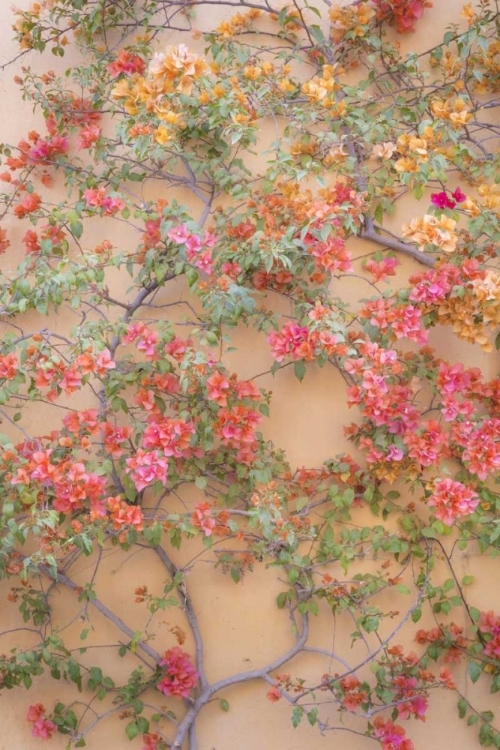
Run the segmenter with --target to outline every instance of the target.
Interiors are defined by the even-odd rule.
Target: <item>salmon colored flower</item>
[[[156,686],[164,695],[181,698],[188,698],[196,684],[198,680],[199,676],[188,654],[178,647],[175,647],[165,652],[164,658],[160,662],[160,666],[165,667],[165,673],[163,678]]]

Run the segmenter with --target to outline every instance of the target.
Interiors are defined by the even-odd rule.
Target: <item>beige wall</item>
[[[238,586],[209,565],[199,564],[188,580],[206,645],[208,679],[215,680],[235,672],[264,665],[286,649],[292,638],[286,615],[275,608],[275,597],[281,588],[273,572],[259,567]],[[287,368],[274,378],[264,376],[258,384],[273,390],[272,417],[264,427],[265,434],[286,451],[292,466],[318,467],[323,460],[347,448],[341,428],[356,416],[346,408],[343,381],[329,369],[312,368],[301,385]],[[222,692],[231,705],[228,714],[221,711],[217,701],[203,710],[198,725],[199,750],[322,750],[330,746],[342,750],[369,747],[370,741],[344,733],[322,737],[305,723],[297,730],[291,729],[290,710],[284,701],[274,706],[266,700],[267,684],[256,682]],[[147,616],[143,607],[133,603],[135,586],[147,583],[149,590],[160,593],[164,574],[152,551],[140,551],[131,556],[120,551],[108,550],[99,572],[98,592],[133,629],[143,629]],[[20,689],[0,696],[0,750],[35,750],[42,741],[33,739],[25,719],[28,704],[41,701],[49,706],[59,698],[67,701],[73,688],[41,677],[29,693]],[[417,748],[469,750],[479,745],[474,731],[457,719],[454,695],[443,692],[431,699],[427,723],[412,722],[405,725]],[[11,143],[41,123],[12,82],[18,63],[4,70],[0,80],[0,139]],[[243,329],[234,334],[238,352],[227,356],[227,362],[244,379],[269,368],[271,361],[263,336]],[[404,40],[405,47],[428,48],[441,37],[443,29],[455,16],[461,0],[437,0],[418,26],[418,32]],[[496,587],[495,562],[465,555],[457,566],[459,572],[476,574],[478,581],[470,592],[474,606],[491,609]],[[431,338],[443,357],[481,366],[489,377],[497,371],[497,360],[450,338],[448,332],[434,331]],[[117,750],[126,747],[140,748],[140,740],[129,743],[118,718],[110,718],[89,737],[88,746],[93,749]],[[172,610],[156,616],[151,626],[152,644],[159,652],[173,645],[163,622],[183,624],[182,614]],[[91,614],[92,632],[84,645],[115,643],[124,636],[94,610]],[[9,1],[0,1],[0,64],[16,55],[16,47],[10,42],[12,17]],[[330,667],[327,657],[303,655],[285,670],[315,679]],[[62,590],[57,604],[56,621],[65,626],[80,611],[74,593]],[[333,622],[326,612],[311,624],[313,645],[331,647]],[[15,606],[6,601],[7,586],[0,587],[1,630],[22,625]],[[118,662],[113,653],[102,652],[99,659],[112,676],[124,676],[134,657]],[[82,622],[78,619],[65,628],[64,637],[78,648]],[[86,576],[94,561],[80,558],[72,573],[75,582]],[[20,642],[20,633],[0,636],[0,651],[5,653]],[[46,416],[43,410],[32,411],[32,431],[42,431]],[[349,640],[338,633],[336,646],[347,659],[351,658]],[[418,268],[413,261],[405,259],[399,273],[402,280]],[[46,56],[46,67],[63,70],[70,60],[60,60]],[[367,293],[360,281],[358,286],[350,287],[348,295],[355,299]],[[410,206],[402,207],[395,221],[396,229],[410,214]],[[65,738],[56,735],[49,745],[56,750],[65,748]],[[480,707],[498,707],[499,698],[485,696]],[[59,331],[71,325],[72,321],[59,317],[52,322]],[[412,630],[403,627],[399,641],[407,644]],[[34,55],[29,62],[41,70],[42,61]],[[186,550],[180,550],[178,562],[187,562]],[[362,255],[368,248],[361,241],[356,249]],[[228,9],[219,9],[219,17],[224,17]],[[193,643],[188,639],[186,648],[192,651]],[[11,229],[21,235],[17,223]],[[17,252],[14,246],[6,260]]]

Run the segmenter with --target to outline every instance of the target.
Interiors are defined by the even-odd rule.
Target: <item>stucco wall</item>
[[[236,671],[257,667],[270,661],[293,641],[286,615],[275,608],[275,597],[280,589],[273,571],[259,567],[238,586],[208,565],[199,565],[189,584],[206,645],[208,676],[216,680]],[[264,428],[265,434],[285,450],[292,466],[318,467],[323,460],[347,448],[342,429],[354,416],[346,407],[343,380],[329,369],[312,369],[303,383],[298,382],[289,369],[261,379],[259,384],[273,391],[272,417]],[[283,702],[274,706],[264,697],[268,688],[262,681],[227,690],[221,696],[230,702],[229,712],[221,711],[217,700],[203,711],[198,724],[199,750],[322,750],[328,746],[346,750],[365,747],[369,742],[346,733],[323,736],[305,723],[295,730],[291,727],[289,707]],[[152,552],[145,550],[130,556],[119,550],[109,550],[100,568],[97,588],[132,628],[141,630],[146,620],[145,610],[134,603],[133,590],[147,579],[149,590],[162,590],[163,569]],[[17,690],[0,696],[0,750],[39,749],[41,740],[33,739],[25,719],[28,704],[40,700],[49,705],[60,697],[66,700],[73,688],[41,676],[30,693]],[[411,733],[416,748],[469,750],[478,744],[474,731],[456,720],[456,696],[443,692],[431,705],[426,723],[412,722]],[[12,80],[19,64],[27,64],[26,58],[4,69],[0,81],[0,140],[12,143],[39,123]],[[269,368],[271,360],[263,337],[242,328],[233,335],[237,351],[227,355],[226,362],[244,379]],[[498,604],[496,561],[464,554],[456,569],[463,574],[474,573],[477,582],[470,595],[476,607],[489,609]],[[461,0],[437,0],[418,25],[418,32],[402,40],[407,49],[426,49],[441,38],[443,29],[457,13]],[[431,335],[431,342],[448,360],[481,367],[489,378],[497,374],[497,356],[488,356],[450,337],[448,332],[436,330]],[[115,750],[128,746],[119,717],[112,717],[97,728],[88,739],[88,747]],[[63,635],[78,648],[82,621],[70,622],[79,609],[75,594],[61,590],[56,617],[66,628]],[[86,647],[114,643],[121,637],[112,624],[92,610]],[[0,62],[11,60],[18,51],[10,40],[12,15],[9,1],[3,0],[0,4],[1,35]],[[293,670],[296,674],[318,676],[329,668],[328,658],[311,654],[295,660]],[[332,630],[330,618],[312,620],[312,644],[321,647],[331,646]],[[7,585],[0,587],[2,630],[23,625],[14,606],[6,601]],[[182,614],[171,610],[154,620],[152,645],[162,652],[162,620],[183,625]],[[105,652],[100,661],[114,675],[124,674],[133,656],[117,662],[114,652]],[[31,58],[32,65],[63,70],[71,60],[72,50],[64,60]],[[47,416],[43,408],[32,407],[31,424],[34,433],[42,431]],[[0,650],[5,653],[19,642],[20,632],[0,636]],[[85,559],[74,565],[73,578],[77,583],[95,562]],[[347,293],[354,301],[366,293],[362,281],[357,284],[350,278]],[[413,260],[404,258],[395,284],[418,268]],[[58,316],[50,324],[62,332],[72,326],[70,317]],[[395,228],[412,216],[410,204],[399,208]],[[347,632],[343,644],[337,632],[336,649],[349,656],[351,648]],[[65,738],[56,736],[49,745],[56,750],[65,748]],[[200,29],[214,23],[215,13],[211,10],[208,18],[200,20]],[[498,697],[484,696],[483,707],[498,705]],[[360,255],[366,252],[366,244],[360,241],[350,247]],[[399,642],[407,643],[412,631],[402,627]],[[223,19],[229,10],[220,8],[216,16]],[[183,549],[178,554],[178,563],[185,562]],[[14,242],[5,262],[16,252]],[[461,689],[470,690],[465,683],[463,674]],[[129,746],[141,747],[139,738]],[[11,231],[21,233],[13,222]],[[193,646],[188,637],[187,650]]]

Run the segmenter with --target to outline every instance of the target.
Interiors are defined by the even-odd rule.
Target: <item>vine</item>
[[[499,555],[500,378],[487,379],[479,368],[447,361],[428,343],[431,330],[446,326],[450,336],[488,354],[500,346],[499,190],[499,0],[485,0],[457,9],[440,44],[420,52],[405,53],[400,39],[435,12],[425,0],[361,0],[348,4],[219,0],[44,0],[14,14],[19,88],[42,118],[44,131],[29,130],[16,145],[2,144],[0,309],[3,331],[0,349],[1,486],[0,571],[8,601],[17,608],[24,625],[3,630],[22,642],[0,658],[0,688],[32,688],[36,699],[25,710],[34,738],[66,735],[68,747],[84,747],[101,721],[118,716],[129,739],[141,738],[143,750],[197,749],[196,720],[214,699],[226,713],[233,686],[260,681],[269,701],[289,704],[293,727],[307,721],[325,736],[346,731],[389,750],[412,750],[411,720],[424,720],[431,700],[443,690],[455,692],[458,716],[477,728],[479,745],[500,747],[495,715],[474,701],[459,669],[494,693],[500,689],[500,614],[475,607],[474,578],[460,573],[457,562],[465,552]],[[256,569],[274,571],[280,590],[275,604],[290,623],[290,641],[269,663],[215,680],[208,665],[204,619],[196,599],[196,575],[209,564],[214,587],[227,574],[237,586]],[[260,379],[288,369],[303,383],[320,367],[341,375],[354,422],[345,428],[347,450],[317,466],[296,468],[266,435],[274,401]],[[113,550],[126,562],[139,555],[162,566],[162,589],[144,564],[144,583],[124,593],[145,611],[140,630],[118,611],[116,600],[99,585]],[[230,365],[235,340],[242,331],[268,349],[268,371],[243,378]],[[40,675],[73,684],[74,694],[48,707],[36,687]],[[80,56],[62,73],[23,65],[37,53],[64,57],[67,50]],[[331,645],[312,645],[308,628],[315,617],[331,624]],[[68,591],[76,601],[73,619],[61,620],[60,602]],[[104,620],[118,640],[96,645],[93,637]],[[300,672],[302,653],[319,665],[315,678]],[[106,673],[101,649],[116,654],[116,673]],[[349,303],[348,286],[364,284],[366,298]],[[32,429],[35,410],[44,415],[44,435]],[[337,635],[351,640],[351,651],[335,648]],[[402,258],[413,267],[409,280],[400,267]],[[79,622],[77,645],[67,629]],[[224,9],[219,23],[206,22]],[[411,205],[412,219],[400,218]]]

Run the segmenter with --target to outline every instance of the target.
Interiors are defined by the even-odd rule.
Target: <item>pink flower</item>
[[[287,322],[279,332],[272,332],[268,335],[267,340],[271,347],[273,357],[277,362],[281,362],[286,356],[291,355],[293,359],[301,359],[303,346],[309,342],[309,328],[303,327],[291,322]]]
[[[84,191],[83,197],[88,207],[103,208],[104,212],[104,215],[114,215],[117,211],[122,210],[125,206],[124,200],[116,196],[106,196],[105,192],[105,188],[101,187],[97,189],[89,189]]]
[[[76,369],[68,368],[64,374],[63,377],[59,383],[59,387],[66,393],[72,393],[76,391],[82,387],[82,372]]]
[[[242,270],[238,263],[234,262],[224,262],[221,267],[221,272],[226,275],[235,280],[242,271]]]
[[[136,488],[139,492],[156,481],[166,482],[168,470],[168,461],[156,450],[149,452],[139,449],[134,457],[128,458],[126,461],[127,466],[126,473],[130,474],[132,480]]]
[[[384,721],[383,717],[377,716],[374,721],[374,736],[379,739],[382,745],[382,750],[414,750],[414,746],[412,741],[406,738],[406,734],[404,729],[401,725],[396,725],[390,720]]]
[[[106,196],[103,200],[101,205],[104,210],[104,215],[113,215],[117,212],[123,210],[125,207],[125,202],[122,198],[115,196]]]
[[[266,696],[272,703],[276,702],[280,700],[282,696],[280,691],[278,687],[274,686],[267,692]]]
[[[178,458],[185,457],[190,454],[190,449],[191,435],[195,433],[194,425],[183,420],[178,420],[167,418],[162,421],[152,421],[144,431],[143,440],[143,444],[145,448],[151,448],[161,450],[165,456]]]
[[[434,509],[434,515],[447,526],[451,526],[459,517],[471,515],[475,510],[479,503],[479,498],[476,493],[471,490],[461,483],[448,478],[443,480],[437,480],[434,484],[434,488],[431,496],[428,501],[428,506]]]
[[[386,456],[386,460],[398,461],[402,460],[404,455],[402,450],[398,448],[394,445],[391,445],[388,452]]]
[[[38,703],[29,707],[27,718],[28,722],[33,723],[32,736],[47,740],[52,738],[52,734],[58,729],[55,723],[45,718],[45,709],[43,704]]]
[[[165,353],[173,357],[177,361],[182,361],[185,355],[192,346],[192,342],[190,339],[184,340],[176,337],[166,345],[165,348]]]
[[[158,339],[158,333],[149,329],[145,328],[143,332],[137,345],[137,349],[144,352],[146,356],[150,358],[154,358],[156,354],[156,346]]]
[[[89,149],[99,138],[101,134],[101,130],[99,126],[95,125],[88,125],[82,129],[78,135],[78,144],[79,150],[85,149]]]
[[[107,70],[114,79],[121,74],[130,75],[136,73],[142,74],[144,72],[146,65],[142,58],[125,50],[120,50],[117,58],[114,62],[107,64]]]
[[[201,529],[207,537],[211,536],[216,525],[216,520],[211,516],[212,510],[210,503],[206,502],[197,504],[191,519],[193,525]]]
[[[210,248],[214,247],[217,241],[217,240],[216,236],[212,233],[208,231],[205,231],[203,240],[203,244],[207,247]]]
[[[190,235],[186,225],[182,224],[172,229],[167,233],[167,237],[172,241],[178,244],[184,244]]]
[[[468,463],[468,469],[484,481],[490,473],[497,471],[500,466],[500,419],[492,418],[484,421],[482,425],[473,430],[471,423],[459,423],[456,428],[456,441],[465,448],[462,458],[463,461]]]
[[[439,366],[439,370],[437,384],[443,394],[450,395],[456,393],[464,393],[465,390],[470,387],[471,379],[469,373],[465,371],[462,364],[450,365],[442,361]]]
[[[156,733],[147,733],[142,735],[142,740],[145,744],[143,746],[142,750],[157,750],[157,743],[161,741],[160,735]]]
[[[387,277],[395,275],[395,270],[396,266],[400,265],[400,261],[392,257],[387,257],[377,262],[373,259],[370,259],[365,263],[364,268],[372,275],[375,282],[378,282],[386,279]]]
[[[415,431],[410,431],[404,435],[404,440],[409,449],[409,456],[419,462],[421,466],[430,466],[436,463],[448,453],[448,438],[437,421],[427,421],[422,423],[422,430],[420,435]]]
[[[105,187],[101,187],[97,189],[88,189],[84,191],[83,196],[84,200],[86,201],[87,207],[98,207],[102,206],[103,201],[105,197]]]
[[[132,526],[138,531],[142,531],[144,518],[140,507],[128,504],[119,497],[112,497],[107,500],[108,508],[111,514],[114,528],[118,530],[125,526]]]
[[[30,162],[37,164],[50,164],[58,155],[65,154],[69,148],[69,138],[58,135],[54,135],[52,138],[46,139],[38,139],[34,146],[29,150],[27,155]]]
[[[27,717],[27,721],[31,723],[35,723],[40,717],[44,715],[46,710],[43,704],[38,703],[29,706]]]
[[[104,376],[108,370],[116,369],[116,363],[112,360],[111,355],[108,349],[106,349],[100,352],[95,361],[96,367],[95,371],[98,376]]]
[[[392,327],[397,339],[406,338],[413,340],[420,344],[425,344],[427,340],[427,331],[421,327],[421,322],[422,314],[421,310],[409,304],[407,307],[403,308],[397,320],[394,322]]]
[[[164,658],[160,661],[160,665],[165,667],[165,674],[163,678],[156,686],[164,695],[182,698],[188,698],[196,684],[199,676],[188,654],[178,647],[174,647],[166,652]]]
[[[210,276],[212,272],[212,265],[213,259],[210,250],[206,250],[198,256],[195,262],[196,267],[203,271]]]
[[[145,323],[139,322],[128,326],[126,333],[122,339],[123,343],[131,343],[135,341],[135,339],[141,335],[145,329]]]
[[[209,399],[215,401],[219,406],[227,406],[227,392],[229,389],[229,380],[221,372],[216,372],[206,381],[207,389],[207,394]]]
[[[202,244],[200,237],[194,234],[192,234],[187,238],[185,243],[187,251],[191,254],[196,254],[201,250]]]

